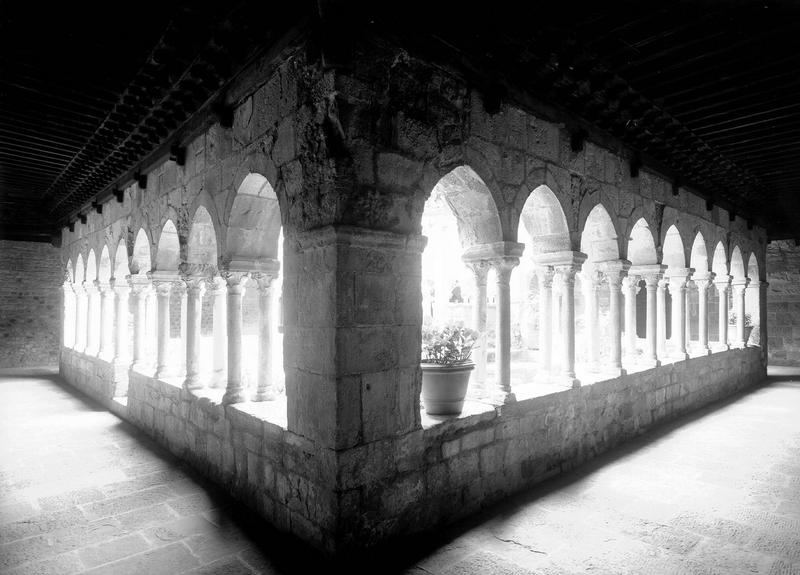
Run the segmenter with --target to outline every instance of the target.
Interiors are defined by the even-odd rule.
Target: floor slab
[[[800,574],[800,370],[773,367],[766,385],[665,426],[600,458],[575,472],[564,475],[438,533],[395,543],[366,557],[349,572],[453,575],[457,574],[698,573]],[[201,573],[240,574],[329,572],[332,565],[293,539],[281,536],[176,460],[140,432],[63,383],[52,370],[0,371],[0,573],[116,574]]]

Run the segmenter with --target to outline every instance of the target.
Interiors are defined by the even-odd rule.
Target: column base
[[[640,362],[639,361],[639,366],[646,368],[653,368],[661,366],[661,361],[656,358],[642,358]]]
[[[152,374],[153,370],[152,365],[146,362],[142,361],[131,363],[130,370],[145,374]]]
[[[711,347],[711,351],[714,352],[719,352],[728,351],[730,348],[730,346],[726,344],[722,344],[718,343],[717,344],[713,344]]]
[[[203,389],[205,386],[198,376],[190,376],[185,379],[182,385],[183,389],[190,391],[195,391]]]
[[[618,367],[614,367],[606,368],[601,372],[605,375],[609,375],[612,377],[619,377],[627,374],[627,372],[622,366]]]
[[[550,382],[562,387],[569,388],[577,388],[581,387],[581,383],[575,374],[560,374],[551,376]]]
[[[259,390],[252,396],[252,401],[257,402],[269,401],[273,401],[277,399],[279,395],[273,388],[268,388],[264,390]]]
[[[238,390],[227,390],[224,395],[222,399],[223,405],[227,405],[247,402],[247,397],[246,392],[243,388]]]
[[[158,366],[153,376],[157,379],[163,379],[167,378],[171,376],[170,369],[166,366]]]
[[[673,352],[670,356],[670,358],[674,361],[682,361],[686,360],[690,358],[690,355],[686,352]]]

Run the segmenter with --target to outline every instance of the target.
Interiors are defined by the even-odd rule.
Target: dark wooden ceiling
[[[141,0],[135,3],[40,3],[14,0],[3,3],[0,63],[0,238],[43,240],[134,171],[144,158],[175,138],[195,111],[212,105],[228,81],[251,59],[309,16],[322,17],[323,38],[345,39],[367,29],[390,34],[432,57],[464,62],[482,80],[528,93],[621,140],[637,157],[694,189],[709,201],[766,228],[771,239],[800,237],[800,19],[796,3],[760,2],[514,2],[502,0],[475,9],[465,3],[325,1],[192,3],[179,0]]]

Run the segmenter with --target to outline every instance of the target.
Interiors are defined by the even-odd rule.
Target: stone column
[[[697,286],[699,303],[698,308],[698,344],[701,354],[707,355],[711,352],[708,343],[708,289],[714,277],[714,273],[708,273],[695,278],[694,282]]]
[[[716,277],[713,283],[717,287],[719,299],[718,306],[718,329],[719,339],[716,347],[718,351],[724,351],[729,349],[728,340],[728,293],[731,277],[725,275]]]
[[[494,259],[490,262],[495,272],[497,282],[495,359],[497,384],[500,395],[499,400],[506,402],[514,400],[510,382],[511,378],[510,358],[511,338],[510,311],[510,278],[513,268],[519,264],[519,258],[507,256]]]
[[[75,331],[73,340],[74,344],[74,349],[79,352],[83,352],[86,346],[87,324],[87,313],[88,309],[86,292],[83,284],[74,284],[73,289],[75,293],[76,304],[75,325]]]
[[[114,355],[113,338],[114,298],[114,292],[109,284],[105,283],[104,284],[98,283],[98,289],[101,295],[100,332],[100,346],[97,356],[107,361],[111,361]]]
[[[652,274],[644,276],[647,300],[646,305],[646,340],[645,363],[651,367],[655,367],[659,365],[657,343],[658,339],[657,298],[657,291],[660,278],[660,274]],[[662,304],[663,302],[663,292],[662,294]]]
[[[168,352],[168,347],[170,336],[170,298],[174,283],[173,280],[154,280],[153,284],[155,288],[157,301],[157,323],[156,327],[157,335],[157,347],[156,368],[155,377],[162,379],[170,375],[170,370]]]
[[[200,353],[201,331],[202,297],[206,281],[205,277],[194,275],[186,275],[184,279],[185,286],[186,308],[185,321],[186,325],[185,350],[185,359],[186,373],[182,388],[188,390],[198,390],[204,387],[200,375]]]
[[[613,375],[618,376],[624,373],[621,361],[621,332],[620,325],[621,321],[620,306],[621,286],[623,278],[627,272],[624,268],[617,270],[609,270],[606,274],[608,279],[609,295],[609,321],[611,325],[609,369]]]
[[[212,280],[213,310],[213,371],[211,381],[211,388],[224,388],[227,378],[227,284],[224,278],[217,276]]]
[[[487,346],[486,330],[487,320],[487,307],[486,303],[487,293],[487,276],[489,268],[489,262],[485,260],[471,260],[464,263],[472,270],[475,284],[475,297],[472,307],[472,328],[479,333],[477,344],[473,349],[473,360],[475,364],[475,374],[476,382],[483,384],[486,380],[486,368]]]
[[[585,268],[581,275],[581,284],[583,293],[585,309],[585,331],[587,358],[587,366],[589,370],[593,372],[598,371],[599,367],[599,341],[598,318],[598,291],[600,279],[599,273],[593,268]]]
[[[273,376],[273,353],[272,330],[273,324],[271,311],[272,299],[272,284],[278,273],[277,269],[273,272],[259,272],[253,275],[258,287],[259,312],[258,339],[259,352],[258,357],[258,372],[257,389],[252,401],[269,401],[278,398],[279,391],[274,384]]]
[[[628,362],[635,363],[637,360],[637,351],[636,344],[637,340],[636,327],[637,320],[636,307],[636,296],[639,291],[638,285],[640,277],[629,275],[622,280],[622,291],[625,303],[624,317],[625,327],[625,353]]]
[[[187,347],[187,314],[188,302],[187,287],[185,283],[182,279],[174,280],[171,298],[176,299],[180,302],[179,337],[179,348],[180,352],[175,355],[171,365],[172,375],[176,377],[185,378],[186,372],[186,355],[185,351]],[[171,331],[171,316],[170,318],[170,333]]]
[[[97,299],[99,295],[95,281],[84,281],[84,286],[87,296],[86,343],[84,353],[88,355],[96,355],[99,349],[99,333],[100,329],[99,322],[100,319]]]
[[[745,291],[750,279],[746,278],[737,278],[733,280],[732,284],[734,291],[734,307],[736,315],[736,335],[734,345],[739,348],[745,348],[747,344],[745,337],[745,316],[746,312],[745,307]]]
[[[151,283],[148,278],[140,276],[129,276],[129,283],[134,306],[134,329],[133,362],[131,368],[140,372],[150,372],[150,367],[147,355],[146,345],[147,333],[147,301],[151,288]]]
[[[233,272],[229,271],[223,273],[227,286],[227,346],[228,356],[227,361],[228,373],[226,390],[223,399],[223,404],[229,404],[245,402],[247,398],[242,377],[242,302],[245,288],[244,283],[248,276],[248,272]]]
[[[690,303],[690,294],[694,286],[693,280],[688,280],[687,280],[684,292],[684,306],[685,320],[684,324],[685,330],[685,344],[687,355],[690,355],[692,345],[691,334]]]
[[[129,363],[129,336],[128,332],[129,322],[129,298],[130,288],[127,281],[122,279],[112,278],[111,283],[115,296],[116,310],[115,314],[116,320],[115,348],[113,362],[118,365],[123,365]]]
[[[580,264],[568,264],[566,265],[555,265],[554,269],[561,287],[562,299],[561,315],[559,319],[561,338],[561,351],[562,355],[559,378],[570,387],[580,387],[580,381],[576,378],[575,365],[575,322],[574,293],[575,275],[580,269]]]
[[[660,361],[667,357],[666,340],[666,329],[667,325],[666,306],[666,294],[669,282],[668,278],[662,278],[658,280],[657,289],[657,354]]]
[[[552,310],[553,306],[552,297],[552,290],[554,271],[551,266],[538,266],[536,271],[539,289],[539,370],[542,375],[547,376],[551,373],[553,346],[552,345]]]
[[[691,268],[680,268],[668,270],[669,278],[669,288],[673,303],[672,310],[672,355],[677,359],[685,359],[689,357],[686,351],[686,286],[689,276],[692,272]]]
[[[75,324],[76,304],[76,294],[72,287],[71,283],[67,281],[62,285],[63,294],[62,343],[64,347],[70,348],[74,347],[76,330]]]

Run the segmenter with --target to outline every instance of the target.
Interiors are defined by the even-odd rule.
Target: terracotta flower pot
[[[474,363],[461,364],[453,366],[426,363],[422,363],[422,399],[426,412],[431,415],[456,415],[461,413],[468,386],[470,375],[474,368]]]

